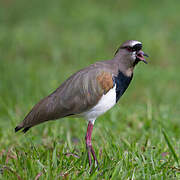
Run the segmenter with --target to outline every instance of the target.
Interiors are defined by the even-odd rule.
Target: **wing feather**
[[[20,125],[16,127],[15,132],[23,128],[25,132],[31,127],[46,121],[62,118],[66,116],[79,114],[91,108],[98,103],[103,94],[106,94],[113,86],[112,73],[108,71],[108,68],[101,68],[95,64],[89,67],[82,70],[78,72],[73,75],[68,79],[58,88],[51,94],[43,99],[33,107],[31,111],[27,115]]]

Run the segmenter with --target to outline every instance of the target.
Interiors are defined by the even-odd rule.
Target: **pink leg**
[[[97,164],[98,166],[98,162],[93,148],[91,142],[91,136],[93,128],[93,125],[90,121],[88,124],[86,136],[85,138],[86,142],[86,147],[88,152],[89,166],[91,166],[92,162],[91,157],[91,153],[92,155],[94,160]]]

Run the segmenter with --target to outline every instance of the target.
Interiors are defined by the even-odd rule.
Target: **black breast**
[[[115,86],[116,84],[116,102],[118,101],[120,97],[124,94],[125,91],[128,87],[132,79],[133,75],[133,74],[129,77],[125,75],[120,71],[119,70],[117,77],[116,75],[113,79],[114,83]]]

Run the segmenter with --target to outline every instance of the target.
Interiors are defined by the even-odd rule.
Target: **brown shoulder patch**
[[[106,72],[103,72],[97,76],[97,80],[99,83],[101,87],[104,91],[104,95],[105,94],[112,88],[113,88],[113,82],[112,75],[110,73]]]

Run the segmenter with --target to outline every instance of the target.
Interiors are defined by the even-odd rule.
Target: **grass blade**
[[[179,165],[179,162],[178,157],[170,141],[170,139],[167,135],[164,129],[162,129],[162,132],[164,136],[166,142],[170,150],[173,155],[174,158],[178,165]]]

